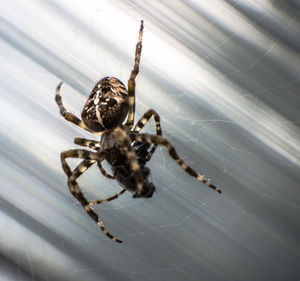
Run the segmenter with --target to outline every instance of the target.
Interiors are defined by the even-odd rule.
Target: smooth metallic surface
[[[282,280],[297,281],[300,277],[300,148],[300,93],[299,89],[300,73],[300,30],[298,1],[241,0],[183,1],[72,1],[4,0],[0,12],[0,105],[0,280],[7,280],[192,280]],[[135,199],[128,193],[113,201],[95,208],[109,231],[124,241],[122,245],[113,242],[103,234],[75,201],[68,191],[59,156],[61,151],[77,147],[73,142],[74,137],[98,138],[64,120],[60,115],[54,99],[56,87],[60,81],[65,81],[60,93],[67,109],[79,116],[89,94],[96,82],[104,76],[115,76],[126,84],[133,66],[134,53],[141,18],[145,22],[140,72],[137,78],[136,105],[137,121],[147,109],[154,108],[161,116],[163,133],[177,149],[178,154],[194,168],[222,189],[222,194],[216,193],[183,172],[162,148],[155,153],[149,165],[156,191],[151,199]],[[96,167],[92,167],[80,178],[80,184],[86,195],[93,200],[106,198],[122,190],[117,182],[104,178]],[[142,131],[154,132],[154,121]],[[78,162],[74,160],[71,164],[73,168]]]

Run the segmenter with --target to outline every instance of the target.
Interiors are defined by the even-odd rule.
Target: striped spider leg
[[[57,87],[56,90],[55,100],[59,108],[60,112],[60,113],[65,119],[66,120],[72,123],[89,132],[97,135],[101,135],[103,133],[96,132],[92,130],[85,125],[80,118],[77,117],[73,114],[67,111],[62,102],[62,99],[60,93],[61,87],[63,83],[64,82],[60,82]]]
[[[140,119],[135,126],[133,130],[133,132],[138,133],[140,132],[142,128],[146,125],[150,118],[153,116],[155,124],[156,130],[156,134],[160,136],[162,135],[161,125],[160,122],[160,118],[157,112],[156,113],[153,109],[149,109]],[[146,160],[149,161],[151,158],[157,147],[157,144],[153,144],[153,145],[148,155]]]
[[[128,117],[125,125],[129,130],[133,127],[135,115],[135,84],[136,86],[135,79],[136,77],[139,72],[139,67],[141,54],[142,46],[143,26],[143,19],[141,22],[139,33],[138,41],[136,45],[135,56],[134,67],[132,71],[131,72],[130,77],[128,81],[128,100],[129,104]]]
[[[150,144],[153,144],[165,146],[168,151],[170,156],[174,159],[181,168],[191,176],[194,177],[201,182],[205,184],[210,188],[214,190],[219,193],[222,193],[220,189],[212,184],[211,184],[210,180],[207,180],[204,176],[200,175],[178,156],[176,151],[175,149],[166,138],[157,135],[143,134],[139,134],[131,133],[130,137],[132,141],[146,142]]]
[[[82,138],[75,138],[74,141],[74,143],[81,146],[88,147],[94,150],[98,151],[100,148],[100,142],[98,141]],[[115,179],[115,176],[111,175],[105,171],[104,167],[102,166],[101,162],[98,161],[97,164],[103,176],[104,176],[110,179]]]
[[[103,154],[100,154],[86,150],[82,149],[76,149],[72,150],[61,152],[61,160],[63,168],[68,178],[68,182],[67,180],[69,190],[74,197],[79,201],[81,205],[87,213],[95,222],[104,233],[111,239],[119,243],[123,242],[120,239],[116,238],[110,233],[106,229],[103,223],[99,217],[91,207],[93,205],[107,202],[118,197],[118,195],[105,199],[101,200],[92,201],[88,201],[83,194],[77,182],[77,179],[91,166],[96,162],[101,162],[104,158]],[[72,172],[66,160],[68,158],[77,158],[84,159]],[[123,192],[118,194],[121,195]]]

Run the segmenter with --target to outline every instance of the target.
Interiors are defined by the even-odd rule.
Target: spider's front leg
[[[88,161],[89,165],[85,166],[81,166],[81,173],[86,172],[84,171],[88,168],[98,160],[101,159],[98,154],[87,150],[81,149],[75,149],[71,150],[65,151],[61,153],[61,159],[62,167],[67,176],[70,177],[72,174],[72,172],[69,166],[66,161],[66,158],[77,158],[84,159]]]
[[[136,180],[136,191],[133,197],[136,198],[141,196],[143,189],[143,184],[144,182],[142,173],[136,155],[131,146],[131,140],[130,138],[124,130],[119,127],[114,130],[113,134],[114,134],[116,140],[118,140],[119,146],[122,153],[123,154],[127,156],[128,162],[130,165],[131,170]]]
[[[146,124],[152,116],[153,116],[155,123],[156,130],[156,134],[160,136],[162,135],[162,132],[160,122],[160,118],[157,112],[152,109],[149,109],[140,119],[135,126],[133,130],[134,133],[139,133],[140,131]],[[157,147],[157,144],[153,144],[153,145],[146,159],[148,161],[150,160]]]
[[[125,188],[123,189],[118,193],[108,198],[104,199],[97,200],[91,201],[89,202],[89,206],[93,206],[93,205],[106,203],[115,199],[116,199],[123,194],[126,190]]]
[[[97,151],[100,149],[100,142],[83,138],[75,138],[74,141],[75,144],[82,146],[88,147]],[[97,162],[97,164],[102,174],[106,177],[110,179],[115,179],[115,176],[111,175],[110,174],[106,172],[101,163],[102,162]]]
[[[122,194],[121,192],[111,198],[89,202],[85,197],[82,192],[76,180],[81,175],[92,165],[97,161],[101,162],[104,158],[103,156],[96,153],[81,149],[72,150],[66,151],[61,153],[61,159],[63,168],[68,177],[68,187],[71,193],[80,203],[84,209],[88,214],[96,223],[99,227],[108,237],[117,242],[121,243],[122,241],[115,237],[110,233],[105,228],[103,223],[95,212],[91,208],[92,205],[107,202],[112,200],[118,197]],[[84,159],[72,172],[66,161],[66,158],[80,158]]]
[[[74,143],[81,146],[88,147],[97,151],[98,150],[100,149],[100,142],[98,141],[82,138],[75,138],[74,141]]]
[[[128,96],[129,106],[128,117],[127,121],[125,125],[127,128],[131,129],[134,123],[135,107],[135,79],[139,71],[140,58],[141,54],[142,46],[143,24],[143,19],[141,22],[138,40],[136,47],[135,56],[134,67],[130,75],[130,77],[128,81]]]
[[[221,192],[220,188],[217,187],[210,183],[210,181],[205,178],[206,177],[200,175],[178,156],[175,149],[170,143],[167,139],[161,136],[146,134],[131,134],[131,139],[136,141],[145,142],[152,144],[161,145],[165,146],[169,153],[169,154],[177,163],[183,170],[193,177],[194,177],[201,182],[205,184],[210,188],[218,192],[218,193],[222,193]]]

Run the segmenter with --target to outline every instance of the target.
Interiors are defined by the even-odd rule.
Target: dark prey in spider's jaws
[[[178,156],[174,148],[167,139],[162,136],[162,132],[160,124],[160,117],[153,109],[149,109],[141,118],[134,127],[135,107],[135,79],[139,71],[140,58],[142,47],[143,21],[141,21],[138,40],[136,45],[134,66],[128,81],[128,91],[121,81],[113,77],[106,77],[101,79],[94,87],[84,107],[81,116],[83,121],[69,112],[64,107],[60,93],[62,82],[57,86],[55,99],[61,114],[66,120],[96,135],[101,136],[100,142],[81,138],[75,138],[74,142],[79,145],[93,149],[94,151],[83,149],[76,149],[65,151],[61,153],[61,160],[63,169],[67,176],[67,180],[69,191],[80,203],[89,216],[96,222],[99,227],[108,237],[117,242],[123,242],[107,231],[102,222],[92,207],[96,204],[105,203],[117,198],[127,190],[133,193],[134,198],[142,197],[147,198],[151,197],[155,189],[153,183],[148,179],[150,174],[150,169],[146,167],[146,163],[150,160],[158,145],[165,146],[170,155],[184,171],[217,192],[222,193],[220,189],[212,184],[205,177],[198,174],[185,162]],[[103,176],[112,179],[116,179],[123,188],[119,193],[106,199],[92,201],[88,201],[82,192],[77,182],[78,177],[85,172],[85,171],[96,162]],[[156,134],[144,134],[140,133],[141,130],[152,116],[155,122]],[[83,161],[72,171],[66,160],[68,158],[78,158]],[[101,164],[105,159],[111,166],[113,175],[108,174]],[[127,116],[125,124],[123,123]]]

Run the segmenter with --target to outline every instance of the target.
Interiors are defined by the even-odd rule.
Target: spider
[[[62,167],[67,177],[67,184],[70,192],[80,203],[89,216],[95,221],[98,226],[108,237],[117,242],[123,242],[106,230],[102,221],[93,209],[94,205],[108,202],[117,198],[127,190],[133,193],[133,198],[150,198],[155,190],[154,185],[147,179],[151,171],[145,165],[151,158],[158,145],[164,146],[168,150],[169,154],[185,172],[219,193],[221,193],[220,189],[212,184],[205,177],[198,174],[185,162],[178,156],[175,149],[166,138],[163,137],[160,122],[160,117],[153,109],[149,109],[140,119],[134,127],[135,109],[135,80],[139,70],[140,60],[142,47],[143,21],[141,21],[140,26],[138,40],[136,45],[134,65],[128,81],[128,91],[121,81],[113,77],[104,77],[95,85],[87,101],[84,106],[81,116],[82,120],[66,110],[62,102],[60,91],[62,82],[57,86],[55,99],[61,114],[66,120],[93,134],[101,136],[100,141],[90,140],[82,138],[75,138],[74,143],[81,146],[93,149],[94,151],[83,149],[74,149],[62,152],[61,157]],[[82,192],[76,180],[96,162],[100,170],[103,175],[108,178],[117,180],[123,188],[120,192],[111,197],[102,200],[88,201]],[[152,116],[155,122],[156,134],[144,134],[140,133],[141,130]],[[67,163],[67,158],[78,158],[83,160],[73,171]],[[101,164],[105,159],[111,166],[113,175],[108,174]],[[123,123],[127,116],[125,124]]]

